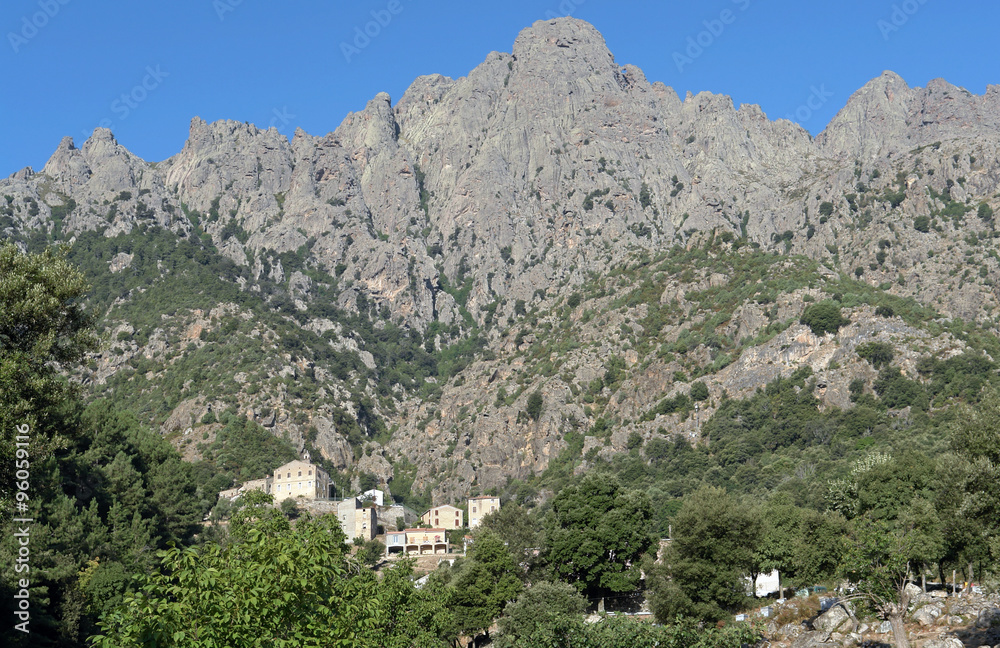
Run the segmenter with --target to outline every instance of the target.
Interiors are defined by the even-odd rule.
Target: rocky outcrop
[[[244,270],[238,286],[267,299],[271,290],[287,292],[288,318],[318,301],[419,331],[430,350],[474,334],[483,336],[489,354],[443,384],[435,403],[399,391],[374,396],[372,384],[353,384],[326,366],[303,367],[260,327],[253,332],[282,382],[315,375],[324,396],[345,401],[355,392],[393,401],[378,407],[396,433],[360,458],[333,424],[333,407],[309,407],[279,387],[259,396],[244,379],[235,401],[257,421],[301,444],[315,425],[317,447],[336,466],[391,477],[390,463],[405,457],[419,465],[415,488],[435,483],[435,495],[449,499],[542,471],[567,447],[566,435],[581,435],[585,456],[607,458],[626,449],[632,434],[649,441],[665,430],[694,440],[722,397],[743,397],[772,380],[809,365],[823,406],[851,407],[849,384],[858,377],[869,386],[876,372],[856,356],[857,345],[870,340],[894,343],[904,372],[913,378],[919,353],[952,354],[965,348],[949,334],[933,335],[862,305],[850,310],[851,323],[834,336],[818,337],[797,322],[806,299],[824,299],[820,284],[847,275],[895,295],[932,305],[945,317],[992,323],[1000,303],[1000,262],[990,250],[1000,174],[1000,85],[978,96],[938,79],[916,89],[889,71],[859,89],[815,141],[800,126],[709,91],[684,96],[614,57],[596,28],[572,17],[539,21],[519,33],[510,52],[492,52],[463,78],[429,75],[416,80],[397,101],[382,92],[324,136],[297,131],[290,141],[276,130],[239,122],[193,119],[183,150],[161,163],[145,162],[124,149],[107,129],[97,129],[79,149],[65,137],[41,172],[25,169],[0,182],[6,204],[0,226],[11,235],[42,231],[64,240],[91,229],[110,237],[150,227],[168,228],[188,240],[206,241]],[[716,240],[733,241],[731,248],[803,255],[815,263],[813,286],[749,298],[728,313],[701,312],[691,293],[726,290],[730,275],[713,269],[682,281],[683,271],[650,275],[660,302],[619,309],[611,303],[632,286],[609,283],[594,289],[594,279],[673,250],[699,250]],[[641,331],[651,306],[672,310],[657,328],[658,345],[673,345],[695,325],[725,314],[713,333],[734,341],[763,340],[725,359],[709,344],[694,345],[685,362],[716,367],[702,379],[711,394],[698,415],[643,417],[661,398],[690,391],[689,367],[659,349],[635,349],[628,333]],[[96,358],[96,385],[142,358],[168,364],[181,349],[199,348],[201,331],[219,331],[209,317],[166,314],[140,346],[124,323],[115,323],[113,349]],[[621,422],[606,438],[596,434],[581,393],[601,380],[612,355],[627,363],[628,376],[617,393],[608,393],[605,415]],[[354,354],[368,370],[382,370],[362,338],[321,316],[298,324],[327,338],[332,352]],[[566,310],[581,345],[528,360],[539,321],[553,329],[573,294],[583,302]],[[101,262],[122,277],[139,261],[122,249]],[[546,404],[537,419],[521,414],[536,390]],[[202,415],[184,406],[170,423]],[[193,336],[173,330],[199,325]]]

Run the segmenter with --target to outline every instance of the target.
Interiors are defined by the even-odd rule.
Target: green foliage
[[[498,620],[499,631],[496,641],[497,648],[515,648],[551,645],[565,645],[570,639],[570,629],[577,627],[579,619],[589,603],[573,586],[564,583],[541,581],[521,593],[517,600],[504,607],[503,616]]]
[[[821,216],[828,216],[832,215],[834,210],[834,206],[832,202],[826,201],[822,202],[819,208],[819,212]]]
[[[364,544],[358,552],[357,556],[359,560],[366,565],[373,566],[380,562],[385,557],[386,551],[385,544],[376,539],[372,539],[364,543]]]
[[[674,537],[662,564],[653,566],[650,587],[650,607],[661,624],[679,614],[690,615],[706,620],[721,620],[745,605],[744,577],[753,577],[761,571],[762,561],[758,549],[763,539],[763,520],[759,509],[739,501],[721,489],[704,486],[686,499],[675,519]]]
[[[709,397],[709,392],[708,388],[703,382],[699,381],[692,384],[690,390],[690,396],[692,401],[698,402],[707,400]]]
[[[827,300],[815,303],[806,307],[799,323],[809,326],[815,335],[819,336],[829,333],[836,333],[840,327],[851,322],[847,319],[842,317],[839,304],[833,301]]]
[[[930,221],[929,217],[925,215],[920,215],[922,216],[917,216],[914,220],[914,229],[919,232],[925,233],[929,232],[930,228]]]
[[[208,466],[199,466],[199,470],[217,475],[221,473],[230,477],[233,482],[241,483],[273,473],[274,469],[283,464],[298,458],[299,454],[289,441],[276,437],[259,425],[242,417],[230,416],[224,428],[217,431],[215,438],[202,455]],[[226,488],[227,484],[220,486],[219,490]]]
[[[480,631],[488,629],[500,615],[506,605],[516,600],[523,588],[520,578],[520,571],[513,558],[499,537],[489,532],[478,535],[471,552],[472,561],[467,561],[456,578],[455,587],[450,590],[447,603],[455,616],[457,629],[460,633],[474,635]]]
[[[856,351],[859,356],[867,361],[875,370],[891,363],[894,357],[894,353],[891,345],[884,342],[877,342],[873,341],[860,344],[856,347]]]
[[[977,215],[981,220],[985,222],[989,222],[993,220],[994,214],[992,207],[988,204],[984,202],[979,204],[977,211]]]
[[[616,479],[589,473],[577,484],[564,488],[552,501],[552,512],[547,521],[545,558],[556,575],[589,596],[607,592],[630,592],[638,586],[640,576],[639,567],[640,558],[653,544],[650,536],[651,502],[645,493],[623,490]]]
[[[535,390],[529,397],[527,401],[525,411],[532,420],[537,421],[540,417],[542,413],[544,405],[543,397],[540,390]]]
[[[45,459],[58,447],[64,445],[74,432],[64,426],[64,405],[73,399],[74,390],[57,372],[54,363],[72,366],[82,360],[84,353],[96,349],[97,341],[91,328],[91,320],[79,301],[87,289],[84,279],[66,260],[66,252],[48,249],[40,254],[21,254],[13,244],[5,243],[0,248],[0,393],[4,394],[0,402],[0,503],[9,510],[14,482],[16,425],[31,437],[31,458],[35,462]]]
[[[504,504],[499,510],[488,514],[482,518],[474,533],[474,538],[488,532],[500,538],[518,566],[523,578],[527,578],[538,563],[536,549],[539,545],[538,532],[536,528],[536,522],[522,506],[516,502]]]
[[[223,546],[211,544],[198,548],[173,548],[159,553],[160,569],[147,576],[140,576],[137,589],[127,594],[120,609],[106,616],[102,623],[103,633],[93,642],[98,648],[125,645],[146,645],[195,647],[247,645],[304,646],[352,646],[371,645],[362,639],[375,628],[378,609],[375,579],[353,568],[345,554],[344,537],[334,515],[314,520],[303,520],[294,527],[272,531],[251,526],[242,540]]]
[[[851,533],[846,542],[841,571],[857,588],[859,595],[864,597],[881,613],[888,617],[892,625],[897,647],[907,645],[902,619],[909,604],[909,596],[905,589],[909,570],[908,561],[915,539],[913,535],[896,531],[883,522],[866,517],[857,519],[851,527]]]
[[[880,397],[885,406],[894,409],[898,409],[910,406],[914,406],[923,409],[927,407],[928,403],[926,391],[919,382],[906,378],[897,367],[886,365],[882,369],[873,384],[873,389]]]

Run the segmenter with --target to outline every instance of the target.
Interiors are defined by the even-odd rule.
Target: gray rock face
[[[539,20],[517,36],[510,53],[492,52],[463,78],[418,77],[395,104],[382,92],[324,136],[297,131],[290,141],[275,130],[238,122],[192,119],[188,139],[179,153],[160,163],[145,162],[124,149],[107,129],[98,129],[79,149],[66,137],[39,174],[27,168],[0,182],[0,195],[11,197],[13,230],[61,230],[65,238],[89,229],[112,236],[154,224],[187,236],[204,230],[221,253],[250,270],[246,291],[266,277],[286,288],[298,313],[315,298],[317,286],[304,267],[336,276],[335,306],[354,312],[365,301],[404,326],[424,331],[439,323],[432,347],[479,327],[499,361],[474,362],[434,405],[413,399],[388,416],[399,431],[382,451],[420,464],[416,488],[436,481],[452,450],[469,455],[435,491],[435,497],[462,497],[474,481],[482,489],[543,470],[566,447],[565,434],[586,433],[589,419],[572,390],[604,375],[603,360],[617,354],[641,370],[630,380],[630,394],[609,402],[607,415],[634,422],[661,397],[690,389],[677,364],[639,353],[611,333],[625,325],[635,331],[645,313],[611,314],[601,325],[584,323],[589,304],[572,310],[577,331],[594,346],[569,352],[563,376],[529,377],[530,386],[512,404],[494,405],[498,387],[515,384],[524,367],[508,325],[519,321],[518,307],[551,313],[591,277],[676,246],[692,249],[713,237],[729,236],[768,251],[799,253],[822,264],[825,276],[852,274],[895,295],[933,304],[944,316],[984,321],[996,315],[1000,263],[988,253],[992,225],[976,217],[980,201],[1000,210],[1000,85],[978,96],[939,80],[915,89],[889,71],[860,88],[816,140],[793,122],[769,119],[757,105],[735,106],[729,97],[706,92],[681,97],[664,83],[648,81],[638,67],[617,62],[596,28],[578,19]],[[748,350],[706,379],[712,398],[746,396],[768,381],[808,364],[817,375],[817,395],[826,406],[850,407],[849,383],[858,376],[870,383],[875,373],[856,362],[856,345],[873,339],[895,343],[923,335],[896,318],[877,318],[863,307],[837,338],[820,339],[796,323],[805,296],[823,298],[817,288],[744,303],[715,332],[736,340],[752,339],[773,322],[793,322],[771,341]],[[694,438],[700,422],[671,415],[618,430],[606,441],[587,435],[583,446],[604,459],[623,449],[632,431],[649,440],[660,427]],[[725,290],[728,275],[707,271],[690,283],[664,279],[659,302],[690,313],[689,290]],[[318,447],[338,466],[354,466],[354,453],[323,412],[313,412]],[[286,427],[288,405],[244,397],[243,408],[265,406],[260,422],[300,440],[302,431]],[[330,348],[356,352],[366,367],[375,369],[375,357],[349,336],[335,336]],[[538,421],[517,416],[533,390],[542,390],[547,407]],[[101,360],[101,381],[142,350],[122,341],[122,356]],[[959,352],[962,346],[946,335],[921,342],[937,353]],[[691,323],[672,322],[661,329],[663,343],[675,343]],[[112,272],[127,272],[134,260],[124,252],[108,260]],[[902,369],[914,377],[916,353],[899,350]],[[345,396],[352,391],[327,376],[323,389]],[[285,267],[278,255],[301,254],[303,268]],[[368,458],[367,468],[386,478],[383,460]],[[303,325],[313,331],[330,331],[332,324],[318,319]],[[701,346],[690,358],[711,363],[711,351]],[[297,376],[290,360],[275,375]],[[916,230],[915,218],[928,216],[928,227]]]

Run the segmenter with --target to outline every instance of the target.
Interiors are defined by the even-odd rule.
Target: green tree
[[[879,342],[872,341],[859,344],[856,348],[857,354],[862,358],[868,361],[869,364],[876,369],[880,368],[891,363],[894,357],[894,353],[891,345],[884,342]]]
[[[478,537],[471,550],[471,560],[465,561],[448,596],[448,605],[454,612],[458,633],[473,636],[488,629],[501,614],[505,606],[516,599],[522,590],[519,568],[499,537],[491,533],[484,533]]]
[[[531,419],[537,421],[540,417],[542,413],[544,405],[544,400],[540,390],[536,390],[529,395],[526,405],[525,411]]]
[[[857,587],[857,593],[846,598],[866,600],[881,614],[890,621],[896,648],[908,648],[909,644],[903,619],[911,599],[904,586],[908,581],[908,558],[913,554],[915,539],[912,535],[893,529],[887,522],[867,516],[854,520],[845,543],[841,573]]]
[[[364,543],[364,544],[358,552],[357,557],[365,564],[373,567],[385,557],[386,549],[385,544],[376,539],[372,539]]]
[[[707,400],[709,397],[709,390],[703,381],[697,381],[692,384],[690,390],[690,397],[693,401],[698,402]]]
[[[841,327],[851,322],[842,316],[839,304],[826,299],[826,301],[814,303],[805,308],[799,323],[809,326],[813,333],[818,336],[828,333],[836,333]]]
[[[10,242],[0,247],[0,392],[3,396],[0,400],[0,505],[9,512],[15,471],[15,437],[19,430],[30,437],[31,463],[37,463],[50,456],[55,449],[66,445],[77,429],[66,418],[66,406],[74,397],[74,390],[56,368],[70,368],[81,361],[85,353],[97,348],[97,339],[91,328],[91,319],[80,302],[87,289],[83,276],[66,261],[66,250],[56,251],[49,249],[40,254],[23,254]]]
[[[759,552],[764,535],[764,526],[759,508],[740,501],[720,488],[705,486],[687,497],[674,520],[673,541],[667,550],[662,564],[653,567],[649,585],[651,609],[662,624],[680,614],[691,615],[704,620],[720,620],[742,607],[747,600],[745,578],[753,579],[761,572],[764,562]]]
[[[477,538],[487,533],[493,533],[499,537],[507,548],[516,564],[521,568],[522,578],[527,578],[537,563],[536,549],[539,543],[538,533],[533,519],[518,503],[504,505],[496,511],[484,516],[473,533],[473,537]]]
[[[590,599],[607,593],[623,593],[635,591],[639,585],[641,557],[652,547],[651,527],[652,507],[648,495],[642,492],[622,489],[617,478],[588,472],[578,484],[566,487],[553,499],[552,510],[546,521],[546,542],[543,556],[555,575],[573,585]]]
[[[302,520],[294,527],[260,529],[257,522],[249,522],[240,540],[224,546],[208,544],[199,548],[173,548],[159,552],[160,568],[147,576],[140,576],[137,588],[125,596],[121,607],[104,617],[101,634],[94,639],[95,647],[110,648],[125,645],[170,646],[190,648],[228,646],[374,646],[367,639],[376,629],[377,581],[368,571],[359,571],[345,554],[344,536],[334,515],[314,520]]]
[[[516,648],[531,646],[552,646],[567,645],[571,629],[575,628],[580,616],[587,610],[587,600],[570,584],[541,581],[522,592],[516,601],[508,604],[498,622],[499,632],[496,642],[497,648]]]

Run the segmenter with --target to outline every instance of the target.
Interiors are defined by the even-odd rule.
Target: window
[[[300,477],[302,476],[302,472],[300,469],[297,476]]]
[[[276,490],[279,491],[280,491],[281,487],[280,483],[278,486],[277,484]]]
[[[308,476],[312,476],[312,471],[311,468],[308,472]]]
[[[476,507],[474,505],[472,508],[472,512],[474,515],[477,511]]]

